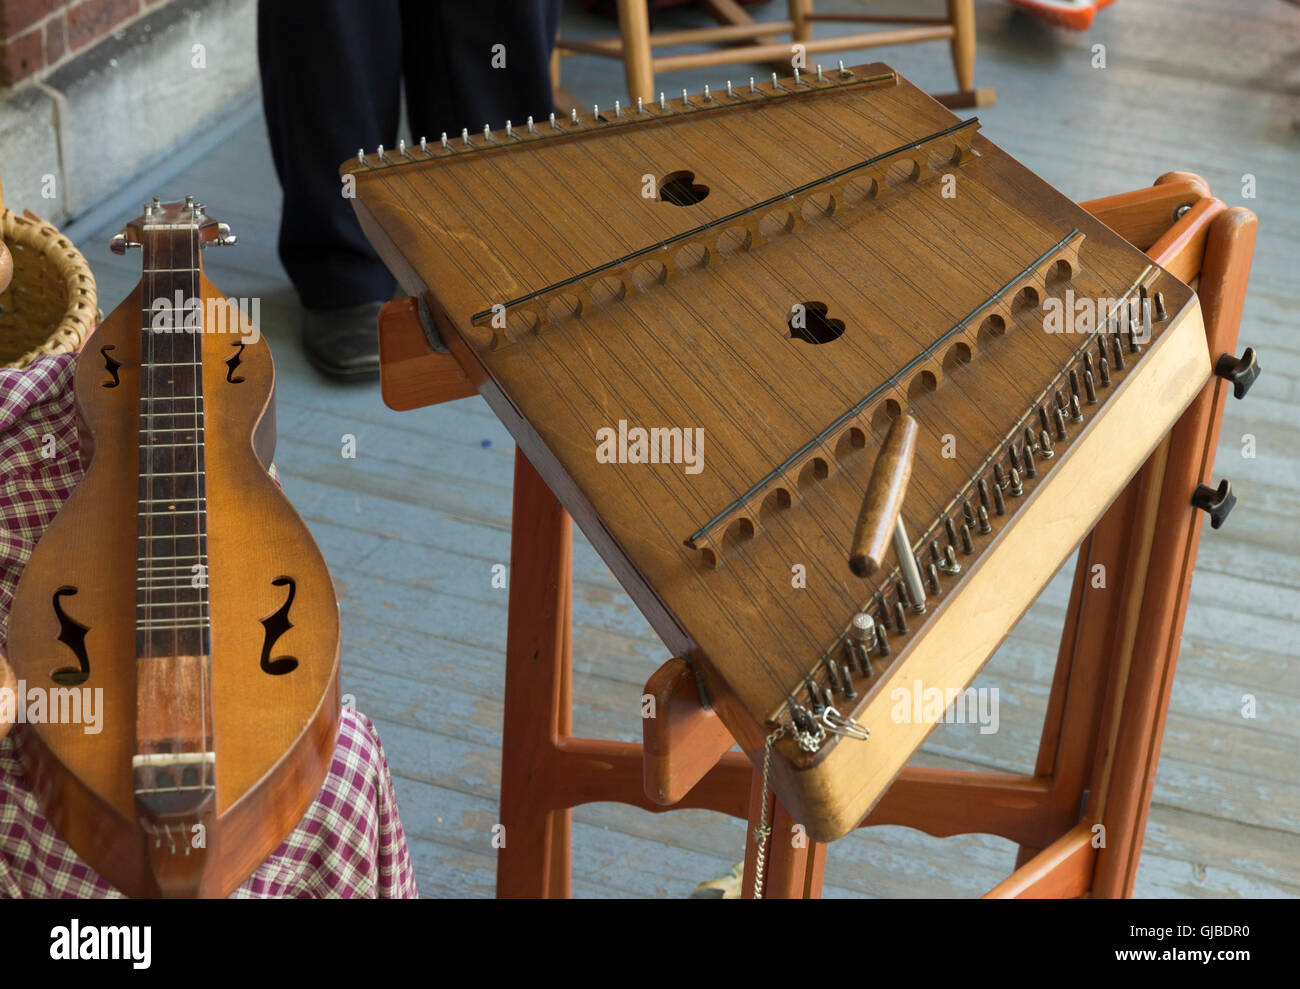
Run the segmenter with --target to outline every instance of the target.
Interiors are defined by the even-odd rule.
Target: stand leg
[[[769,809],[771,832],[766,855],[762,895],[764,899],[816,899],[821,897],[827,846],[807,837],[773,794],[769,794]],[[742,894],[742,898],[753,898],[756,879],[758,844],[754,833],[761,819],[762,775],[756,770],[752,779]]]
[[[1133,659],[1115,740],[1111,779],[1098,810],[1107,842],[1099,852],[1093,886],[1094,897],[1130,896],[1133,889],[1153,786],[1203,519],[1189,501],[1196,484],[1210,481],[1227,386],[1223,380],[1213,379],[1174,426],[1157,521],[1153,529],[1150,568],[1163,579],[1148,585],[1133,642]],[[1209,230],[1199,287],[1212,361],[1235,347],[1257,226],[1253,213],[1234,207],[1217,217]]]
[[[500,818],[505,843],[498,852],[497,893],[499,897],[568,897],[570,888],[570,809],[556,807],[555,755],[558,741],[571,731],[571,520],[524,455],[517,451],[515,466],[503,736]]]

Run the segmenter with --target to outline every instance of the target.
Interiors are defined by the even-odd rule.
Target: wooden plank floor
[[[1217,472],[1233,480],[1241,502],[1226,528],[1203,538],[1137,891],[1138,896],[1223,897],[1300,895],[1300,662],[1300,454],[1295,440],[1300,354],[1292,316],[1300,293],[1300,193],[1294,173],[1300,136],[1300,10],[1280,2],[1126,0],[1103,12],[1088,36],[1051,29],[996,2],[980,3],[977,84],[998,87],[999,105],[979,112],[986,134],[1076,200],[1142,187],[1172,168],[1200,172],[1226,202],[1255,209],[1262,223],[1241,339],[1259,349],[1265,373],[1246,402],[1229,402]],[[154,192],[170,199],[192,192],[239,233],[238,248],[209,253],[210,276],[230,295],[259,297],[279,368],[279,464],[287,491],[324,549],[343,601],[343,688],[376,721],[387,749],[422,891],[425,896],[489,896],[494,888],[490,827],[496,821],[506,592],[491,588],[491,567],[508,559],[512,443],[480,399],[399,415],[381,405],[377,387],[329,385],[310,370],[296,345],[296,300],[274,253],[279,192],[259,116]],[[743,824],[704,811],[656,815],[615,805],[596,805],[575,813],[574,891],[583,897],[684,896],[701,880],[725,874],[743,852]],[[637,741],[641,684],[666,656],[654,635],[589,546],[575,546],[577,733]],[[927,765],[1031,771],[1069,582],[1059,575],[976,683],[1001,691],[1001,730],[984,737],[972,726],[940,726],[916,761]],[[1013,846],[990,836],[940,840],[902,829],[881,827],[833,844],[826,873],[827,896],[978,896],[1012,867]],[[932,90],[953,89],[946,44],[931,44],[844,55],[848,64],[880,58]],[[565,61],[565,86],[584,103],[608,103],[624,94],[619,64],[577,57]],[[80,243],[99,277],[103,308],[111,308],[138,278],[138,256],[118,260],[107,252],[108,225]],[[743,78],[760,69],[734,67],[662,78],[669,91]],[[572,37],[607,34],[610,25],[571,12],[563,28]],[[818,0],[818,10],[855,9],[857,0]],[[1240,717],[1245,694],[1258,698],[1258,717]],[[1107,68],[1091,66],[1094,43],[1106,45]],[[699,23],[699,14],[677,13],[662,26]],[[1242,199],[1244,174],[1254,175],[1258,198]],[[1245,435],[1257,437],[1257,457],[1241,456]],[[356,437],[356,459],[340,456],[346,435]],[[773,2],[758,15],[776,17],[785,4]],[[122,219],[137,212],[135,200],[121,204]]]

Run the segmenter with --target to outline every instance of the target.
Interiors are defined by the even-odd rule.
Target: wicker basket
[[[94,278],[82,254],[53,226],[26,210],[22,216],[7,209],[0,213],[0,235],[13,257],[13,281],[0,296],[0,367],[21,368],[42,355],[77,352],[98,322],[97,295]]]

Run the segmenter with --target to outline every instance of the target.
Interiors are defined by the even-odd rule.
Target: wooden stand
[[[906,768],[861,825],[902,824],[939,837],[975,832],[999,835],[1020,844],[1015,870],[988,897],[1129,896],[1133,889],[1202,523],[1190,497],[1199,483],[1209,483],[1228,382],[1214,376],[1118,498],[1081,546],[1034,775]],[[507,838],[499,853],[497,890],[500,897],[568,896],[571,808],[587,802],[615,801],[657,812],[686,807],[719,811],[750,821],[743,890],[753,895],[761,788],[760,776],[712,712],[702,709],[690,670],[680,659],[667,662],[645,685],[655,715],[644,719],[644,744],[574,738],[571,734],[571,521],[527,459],[516,456],[500,820]],[[1147,189],[1082,204],[1181,279],[1198,280],[1211,358],[1234,351],[1257,227],[1254,214],[1212,198],[1203,179],[1172,172]],[[386,400],[406,409],[464,396],[467,385],[453,357],[429,349],[410,299],[387,306],[379,325]],[[773,799],[764,898],[806,898],[820,895],[827,848],[820,843],[789,841],[795,823]],[[1089,578],[1096,563],[1106,565],[1106,587],[1094,589]]]
[[[866,13],[814,14],[812,0],[788,0],[788,18],[776,21],[756,21],[735,0],[701,0],[701,5],[720,22],[717,27],[651,33],[647,0],[618,0],[619,38],[595,40],[557,39],[552,62],[552,83],[560,91],[560,62],[565,55],[584,54],[623,60],[630,100],[656,100],[655,73],[748,62],[770,62],[784,74],[789,74],[794,46],[799,44],[808,62],[799,71],[815,71],[815,54],[930,41],[949,41],[959,90],[934,97],[951,109],[994,105],[996,90],[974,88],[975,40],[974,0],[947,0],[947,16],[878,15]],[[888,29],[814,39],[811,27],[815,22],[902,25]],[[654,56],[653,48],[717,43],[713,50]],[[790,41],[762,40],[789,34]],[[563,95],[556,102],[569,101]]]

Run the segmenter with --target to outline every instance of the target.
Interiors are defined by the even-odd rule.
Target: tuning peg
[[[142,245],[138,242],[128,241],[126,231],[121,231],[111,238],[109,246],[111,251],[116,254],[123,255],[130,248],[140,248]]]
[[[1226,353],[1219,356],[1214,368],[1214,374],[1232,383],[1234,398],[1243,399],[1260,374],[1260,370],[1254,349],[1248,346],[1240,358]]]
[[[1194,507],[1205,511],[1210,515],[1212,529],[1219,529],[1234,507],[1237,500],[1231,489],[1230,481],[1224,479],[1216,489],[1204,484],[1198,485],[1192,496],[1191,502]]]
[[[234,246],[237,242],[237,236],[232,233],[227,223],[222,222],[218,224],[218,236],[213,243],[217,246]]]

